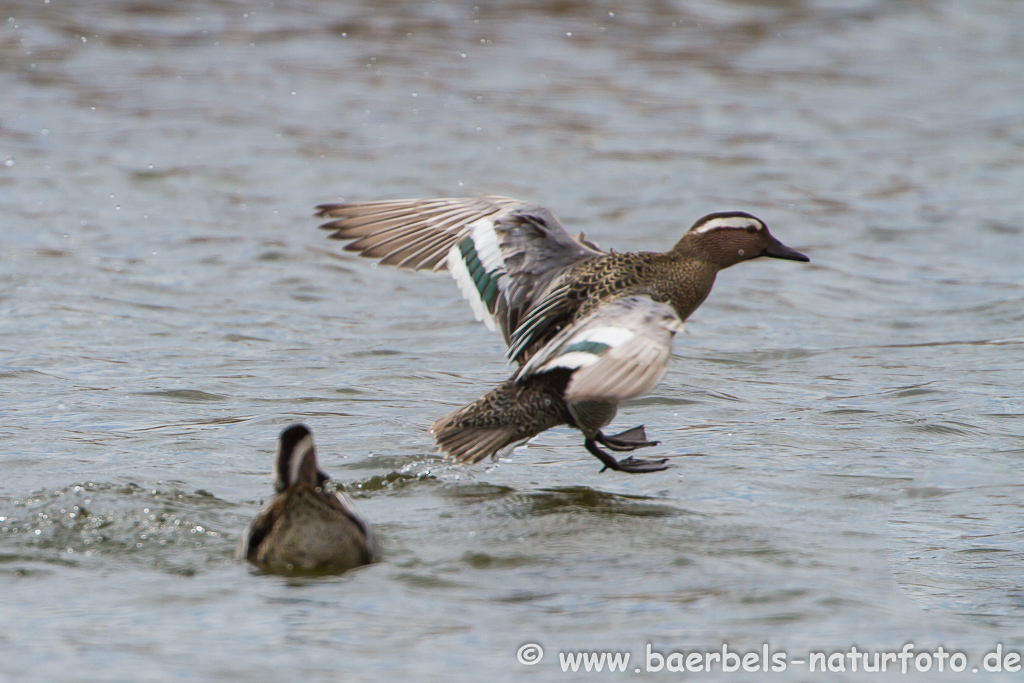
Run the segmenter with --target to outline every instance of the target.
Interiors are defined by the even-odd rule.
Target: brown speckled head
[[[756,217],[746,212],[730,211],[709,214],[699,219],[676,245],[676,250],[697,253],[720,268],[726,268],[740,262],[764,256],[805,262],[810,261],[808,257],[784,245],[771,235],[766,224]]]

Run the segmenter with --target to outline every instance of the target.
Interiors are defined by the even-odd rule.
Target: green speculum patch
[[[588,353],[599,356],[608,350],[610,346],[601,342],[587,341],[579,341],[568,346],[564,349],[563,354],[575,352],[581,352]]]
[[[497,270],[489,272],[486,271],[476,251],[474,242],[470,236],[459,242],[459,248],[465,264],[477,290],[489,311],[493,313],[498,293],[497,280]]]

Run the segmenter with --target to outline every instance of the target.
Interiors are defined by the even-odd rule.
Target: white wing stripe
[[[498,331],[494,318],[487,309],[482,299],[474,281],[464,261],[458,243],[449,249],[447,260],[448,269],[458,285],[464,298],[467,299],[478,321],[483,321],[489,330]]]
[[[499,269],[504,270],[504,260],[498,242],[493,219],[485,217],[469,225],[471,235],[477,255],[487,272]]]
[[[583,341],[604,344],[611,347],[616,347],[630,340],[636,336],[635,332],[627,328],[608,326],[603,326],[585,330],[575,336],[568,342],[567,347]]]

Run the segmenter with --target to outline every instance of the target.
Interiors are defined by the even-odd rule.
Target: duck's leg
[[[594,440],[610,449],[616,451],[631,451],[640,448],[658,445],[660,441],[649,441],[646,436],[644,424],[611,436],[607,436],[599,431]]]
[[[630,473],[642,473],[660,471],[668,468],[668,458],[652,459],[640,459],[629,457],[622,460],[617,460],[609,454],[598,447],[594,438],[586,438],[585,446],[589,452],[600,460],[605,465],[601,472],[608,469]]]

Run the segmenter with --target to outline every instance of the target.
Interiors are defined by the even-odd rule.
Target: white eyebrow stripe
[[[733,217],[719,217],[710,220],[694,230],[694,232],[702,234],[712,230],[725,228],[732,229],[741,229],[745,230],[750,227],[760,230],[763,229],[763,224],[759,220],[740,216]]]

